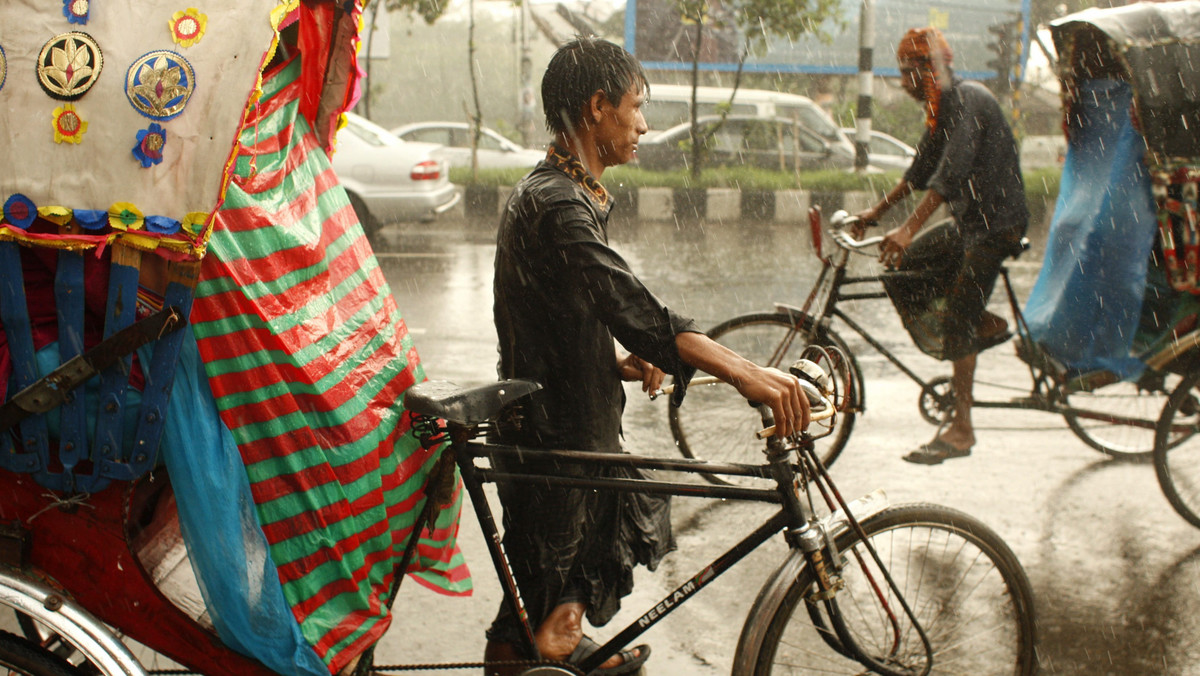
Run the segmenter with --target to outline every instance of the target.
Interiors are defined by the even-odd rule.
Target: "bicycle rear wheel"
[[[1200,437],[1196,436],[1200,428],[1200,373],[1194,373],[1185,377],[1171,394],[1157,424],[1153,461],[1160,486],[1171,505],[1183,518],[1195,527],[1200,528]]]
[[[676,444],[683,456],[715,462],[756,464],[762,461],[762,442],[753,435],[762,427],[759,415],[733,387],[721,384],[690,387],[682,407],[668,406],[669,423]],[[754,313],[736,317],[719,324],[707,333],[710,337],[756,363],[785,370],[798,359],[808,345],[801,336],[812,327],[812,318],[803,314],[798,322],[789,313]],[[854,424],[856,414],[862,407],[862,374],[856,359],[839,335],[830,330],[819,330],[815,345],[838,348],[828,352],[832,359],[845,359],[849,363],[834,365],[850,375],[841,386],[840,402],[835,402],[839,410],[831,433],[817,441],[817,453],[826,466],[832,464],[844,447]],[[705,475],[709,481],[720,484],[737,482],[734,478]]]
[[[0,631],[0,672],[10,676],[80,676],[82,672],[61,658],[42,648],[11,633]]]
[[[1150,462],[1155,448],[1156,425],[1170,392],[1177,386],[1181,378],[1174,374],[1164,373],[1161,378],[1144,378],[1137,382],[1122,382],[1110,384],[1092,391],[1081,391],[1068,394],[1065,402],[1068,407],[1081,412],[1064,412],[1064,419],[1071,430],[1089,446],[1113,458],[1138,462]]]
[[[933,661],[929,674],[971,674],[975,676],[1026,675],[1036,672],[1036,633],[1032,588],[1021,565],[1004,541],[981,521],[960,512],[933,504],[894,506],[863,521],[863,529],[931,642]],[[812,571],[805,566],[785,595],[762,635],[754,672],[758,676],[776,676],[801,673],[863,674],[865,665],[854,659],[833,630],[834,622],[841,622],[858,647],[876,663],[871,669],[879,673],[921,674],[929,660],[918,632],[856,533],[850,530],[836,538],[838,548],[847,563],[841,573],[846,585],[831,602],[812,604],[805,599],[816,588]]]

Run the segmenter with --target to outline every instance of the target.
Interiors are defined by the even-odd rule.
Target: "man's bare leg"
[[[955,395],[955,406],[951,422],[948,428],[939,435],[938,439],[951,445],[958,450],[966,450],[971,448],[975,442],[971,417],[971,411],[973,404],[973,383],[976,364],[976,355],[972,354],[953,362],[952,385]]]

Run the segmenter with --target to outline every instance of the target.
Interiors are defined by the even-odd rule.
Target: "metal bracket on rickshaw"
[[[134,353],[137,349],[184,326],[185,318],[177,307],[167,307],[133,324],[103,340],[92,348],[68,361],[16,394],[0,407],[0,433],[9,430],[30,415],[47,412],[67,401],[74,390],[90,379],[116,363],[123,357]]]

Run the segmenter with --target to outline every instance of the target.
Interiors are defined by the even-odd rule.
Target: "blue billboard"
[[[1020,44],[1019,61],[1028,53],[1030,0],[960,0],[948,3],[907,0],[875,0],[874,73],[883,76],[898,76],[894,55],[899,38],[911,27],[931,25],[941,29],[954,51],[954,71],[965,77],[979,80],[995,77],[996,41],[1003,25],[1016,29],[1010,47],[1015,54]],[[764,51],[748,56],[744,68],[750,72],[778,72],[851,75],[858,72],[860,0],[843,0],[841,15],[847,25],[845,32],[825,25],[833,40],[827,43],[811,35],[772,38]],[[666,70],[691,69],[695,25],[683,23],[671,0],[628,0],[626,8],[625,45],[647,68]],[[700,68],[705,70],[734,71],[744,42],[722,0],[710,0],[710,16],[724,28],[706,27],[701,51]]]

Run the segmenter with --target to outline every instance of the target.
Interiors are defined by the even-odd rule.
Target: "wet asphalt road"
[[[893,502],[931,502],[955,507],[982,519],[1009,543],[1033,582],[1039,615],[1041,673],[1105,675],[1200,674],[1200,534],[1174,513],[1160,491],[1151,466],[1110,461],[1078,440],[1058,416],[1032,411],[976,410],[977,444],[972,455],[931,468],[904,463],[899,457],[935,434],[917,413],[919,387],[877,356],[861,350],[867,408],[831,473],[848,499],[882,486]],[[806,227],[735,223],[694,225],[613,223],[612,241],[659,297],[706,328],[740,312],[769,309],[775,300],[801,304],[816,270]],[[391,227],[378,257],[430,378],[468,385],[495,379],[495,334],[491,324],[492,224],[440,223]],[[459,541],[477,582],[473,598],[447,599],[411,583],[402,589],[397,620],[377,652],[377,664],[481,659],[484,630],[501,598],[477,527],[466,513]],[[782,546],[771,542],[646,635],[653,648],[648,674],[727,674],[744,617],[762,581],[782,558]],[[678,498],[673,505],[679,548],[655,573],[641,571],[635,591],[613,624],[590,633],[606,639],[739,538],[739,534],[765,516],[769,507]],[[650,402],[634,387],[626,414],[627,448],[637,453],[673,455],[664,401]],[[1029,380],[1011,345],[1001,345],[980,357],[976,399],[1007,400],[1028,391]],[[890,306],[874,301],[851,311],[924,377],[949,374],[949,367],[916,352]],[[1009,267],[1022,300],[1035,279],[1040,253],[1037,249]],[[1004,311],[998,286],[992,309]]]

